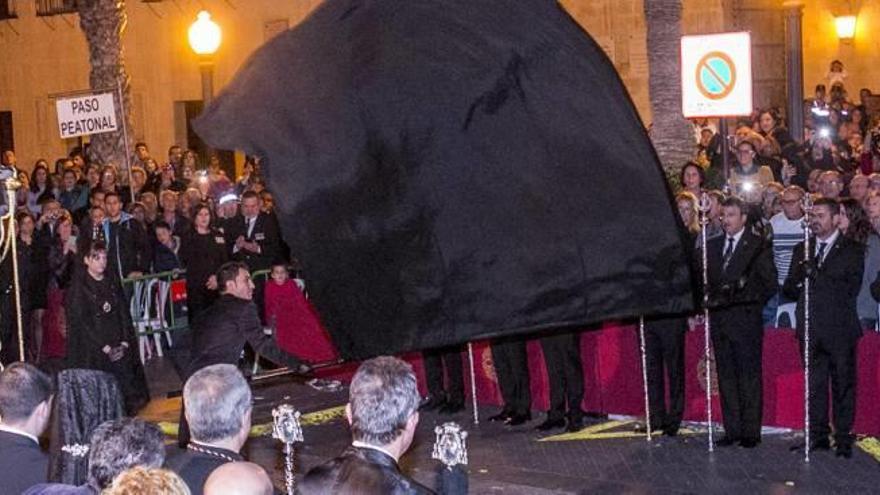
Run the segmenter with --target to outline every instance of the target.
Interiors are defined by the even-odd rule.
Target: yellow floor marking
[[[866,437],[856,441],[856,445],[865,452],[871,456],[877,461],[880,462],[880,440],[875,437]]]
[[[300,417],[301,426],[313,426],[328,423],[345,416],[345,405],[333,407],[326,409],[304,414]],[[178,434],[179,424],[175,421],[157,421],[149,419],[142,412],[141,417],[147,420],[156,422],[165,435],[176,437]],[[249,437],[258,437],[267,435],[271,433],[273,428],[273,422],[268,422],[260,424],[253,425],[250,431]],[[177,419],[179,414],[179,406],[180,398],[177,399],[178,405],[175,414],[175,419]]]
[[[546,437],[539,439],[540,442],[551,441],[599,440],[604,439],[637,438],[641,438],[646,437],[646,433],[642,433],[629,430],[607,431],[637,423],[634,421],[618,421],[609,421],[584,428],[576,432],[568,433]],[[679,435],[694,435],[700,433],[685,428],[679,429]]]

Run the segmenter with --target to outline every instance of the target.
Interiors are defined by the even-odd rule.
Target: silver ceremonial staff
[[[21,315],[21,297],[18,260],[17,253],[17,239],[15,226],[16,192],[21,186],[15,174],[14,168],[0,168],[0,175],[6,195],[8,211],[5,215],[0,216],[0,263],[10,254],[13,271],[13,281],[15,308],[15,313],[17,329],[20,361],[25,362],[23,326]],[[4,364],[0,363],[0,371]]]
[[[642,371],[646,423],[647,439],[648,443],[652,441],[652,432],[651,417],[649,399],[648,381],[646,365],[646,346],[645,329],[644,316],[641,316],[639,320],[639,330],[640,348]]]
[[[285,477],[286,491],[288,495],[294,495],[296,491],[296,487],[294,465],[294,458],[295,454],[294,443],[304,441],[300,420],[301,414],[292,405],[286,404],[282,404],[272,410],[273,418],[273,438],[277,439],[284,444],[285,462]]]
[[[804,425],[805,445],[805,462],[810,463],[810,424],[809,426],[810,412],[809,402],[810,394],[810,299],[811,274],[805,274],[804,287],[804,320],[803,324],[804,332],[804,383],[805,387],[804,394],[805,426]],[[813,200],[809,193],[805,193],[803,204],[804,211],[803,220],[804,244],[804,262],[808,264],[811,258],[810,239],[810,230],[809,219],[813,209]]]
[[[710,337],[711,327],[708,300],[709,296],[708,283],[707,244],[707,229],[710,221],[709,214],[711,207],[711,200],[708,194],[703,191],[698,206],[700,216],[701,232],[701,240],[703,299],[704,326],[705,336],[704,348],[705,364],[706,400],[708,431],[708,452],[714,452],[714,429],[712,417],[711,374],[711,362]]]
[[[474,424],[479,426],[479,418],[478,403],[475,379],[475,374],[474,351],[472,342],[468,342],[467,347],[469,367],[470,380],[473,412]]]

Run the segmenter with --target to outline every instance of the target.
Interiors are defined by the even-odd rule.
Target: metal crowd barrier
[[[189,331],[189,325],[185,301],[174,301],[173,284],[185,284],[186,270],[174,270],[128,278],[122,281],[124,291],[130,298],[130,312],[133,325],[139,341],[139,350],[142,362],[149,359],[155,352],[159,357],[163,357],[163,337],[169,347],[173,345],[172,332]],[[252,279],[256,282],[267,282],[270,276],[270,268],[251,272]],[[302,290],[305,284],[299,279],[294,279]]]
[[[163,336],[169,347],[173,344],[171,332],[188,330],[189,326],[184,302],[174,302],[172,295],[172,284],[185,284],[185,270],[173,270],[124,279],[122,283],[124,291],[130,298],[130,312],[134,328],[139,341],[139,351],[142,362],[152,357],[154,350],[159,357],[163,356]],[[151,336],[155,346],[150,345]]]

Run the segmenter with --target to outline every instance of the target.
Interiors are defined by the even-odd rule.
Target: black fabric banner
[[[327,0],[299,25],[263,46],[252,56],[194,126],[202,138],[215,148],[242,149],[267,158],[266,179],[276,193],[284,235],[304,265],[312,299],[343,357],[357,358],[439,346],[481,338],[591,323],[609,319],[685,311],[694,307],[682,230],[656,155],[624,86],[604,52],[556,2],[545,0]]]

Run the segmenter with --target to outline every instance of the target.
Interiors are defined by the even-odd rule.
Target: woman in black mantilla
[[[68,367],[100,370],[110,373],[116,377],[124,397],[127,414],[133,415],[149,401],[149,396],[143,368],[137,356],[137,343],[128,311],[128,307],[118,286],[111,278],[105,277],[107,259],[106,246],[102,241],[95,241],[83,255],[85,267],[68,289],[65,300],[68,329],[68,348],[67,357]]]

